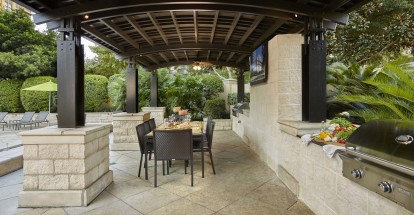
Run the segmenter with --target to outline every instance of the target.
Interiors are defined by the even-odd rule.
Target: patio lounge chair
[[[47,111],[40,111],[34,121],[35,125],[35,127],[38,126],[39,128],[41,122],[42,124],[43,122],[48,123],[47,117],[49,114],[49,112]]]
[[[3,131],[4,131],[4,127],[8,125],[8,124],[4,119],[8,113],[9,112],[0,112],[0,123],[3,127]]]
[[[36,123],[32,120],[32,119],[35,113],[36,112],[25,112],[23,116],[20,120],[13,120],[9,121],[8,125],[11,126],[12,126],[16,129],[21,129],[19,128],[23,125],[30,125],[30,129],[32,129],[32,125]]]

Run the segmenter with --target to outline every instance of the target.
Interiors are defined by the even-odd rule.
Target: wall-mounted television
[[[251,78],[250,84],[253,85],[261,83],[266,82],[268,77],[268,49],[267,42],[262,44],[257,48],[253,51],[250,57],[250,80]]]

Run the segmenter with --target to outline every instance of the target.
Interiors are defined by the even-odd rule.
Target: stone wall
[[[136,130],[136,126],[150,119],[150,112],[130,113],[126,113],[122,113],[114,114],[113,117],[113,144],[111,144],[111,150],[139,150],[139,146],[137,134]]]
[[[237,117],[232,117],[233,123],[233,129],[259,156],[265,162],[271,167],[288,187],[317,214],[331,214],[335,215],[346,214],[413,214],[402,207],[350,181],[342,176],[342,160],[337,156],[330,160],[324,153],[321,146],[312,144],[308,146],[303,145],[297,136],[306,133],[311,133],[321,127],[317,124],[301,123],[301,45],[303,38],[299,35],[279,35],[269,41],[269,78],[266,84],[255,85],[250,88],[251,96],[250,111],[249,115],[241,114]]]
[[[46,207],[69,206],[86,206],[104,190],[112,181],[112,171],[109,170],[109,139],[110,125],[88,125],[81,128],[56,128],[56,126],[22,132],[22,143],[24,147],[23,157],[24,161],[23,170],[24,175],[23,186],[23,190],[19,195],[19,207]]]
[[[157,126],[163,123],[164,118],[166,111],[166,107],[143,107],[142,110],[144,112],[150,112],[150,118],[154,118]]]

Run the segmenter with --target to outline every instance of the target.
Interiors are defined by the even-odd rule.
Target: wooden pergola
[[[59,127],[75,127],[84,125],[83,94],[83,50],[80,43],[81,35],[113,51],[121,58],[128,59],[127,112],[138,112],[136,63],[151,70],[162,67],[206,62],[216,65],[235,67],[241,70],[248,70],[250,53],[258,46],[278,34],[300,33],[304,35],[303,59],[304,95],[303,101],[304,109],[303,120],[320,121],[324,116],[324,99],[315,99],[325,94],[325,66],[326,46],[323,36],[325,29],[335,29],[337,24],[345,24],[348,20],[348,13],[371,0],[261,0],[257,1],[245,0],[216,0],[200,1],[124,0],[120,1],[106,0],[13,0],[17,3],[35,12],[33,16],[36,24],[47,23],[48,29],[58,29],[60,36],[58,43],[58,99]],[[308,83],[317,83],[312,86]]]

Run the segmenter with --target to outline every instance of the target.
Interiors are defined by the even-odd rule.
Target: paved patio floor
[[[195,182],[194,187],[190,187],[190,174],[184,175],[184,165],[182,161],[174,161],[169,175],[162,176],[161,167],[158,176],[158,188],[153,188],[153,159],[149,164],[149,181],[145,180],[143,171],[140,178],[137,177],[140,153],[136,151],[111,151],[110,156],[110,168],[114,173],[114,182],[104,191],[87,207],[41,208],[34,209],[30,208],[18,208],[18,194],[22,189],[22,181],[23,175],[22,170],[17,171],[0,178],[0,215],[15,214],[96,214],[120,215],[139,214],[263,214],[284,214],[291,215],[296,214],[300,215],[313,214],[311,210],[291,193],[269,167],[251,150],[241,140],[233,131],[215,131],[213,145],[214,160],[217,174],[213,175],[210,163],[206,155],[205,178],[201,178],[201,159],[199,155],[195,156]]]

